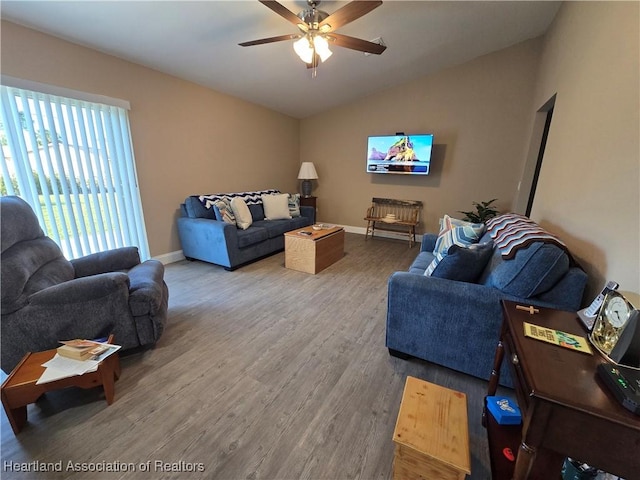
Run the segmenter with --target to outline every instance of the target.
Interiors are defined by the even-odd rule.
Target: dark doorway
[[[525,214],[528,218],[531,212],[535,196],[536,189],[541,168],[544,156],[545,148],[553,114],[556,96],[555,95],[537,111],[542,113],[546,112],[545,123],[540,142],[535,169],[533,176],[526,209]]]

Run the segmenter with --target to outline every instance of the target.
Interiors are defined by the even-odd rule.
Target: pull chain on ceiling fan
[[[244,47],[296,39],[293,46],[296,53],[306,65],[314,70],[313,74],[315,78],[317,67],[320,61],[325,62],[332,54],[329,48],[330,44],[371,54],[380,54],[386,49],[385,45],[371,42],[341,34],[335,33],[335,30],[365,15],[382,4],[382,1],[366,1],[356,0],[349,3],[332,14],[317,9],[320,0],[307,0],[309,8],[296,15],[277,1],[273,0],[260,0],[260,2],[299,28],[300,33],[266,38],[240,43],[239,45]]]

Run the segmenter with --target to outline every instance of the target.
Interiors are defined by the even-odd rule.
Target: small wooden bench
[[[368,209],[365,219],[368,223],[365,238],[366,241],[369,235],[373,238],[376,229],[381,230],[389,231],[408,236],[410,249],[415,242],[416,228],[419,222],[419,216],[422,205],[422,201],[408,200],[401,200],[382,198],[372,198],[372,204]]]

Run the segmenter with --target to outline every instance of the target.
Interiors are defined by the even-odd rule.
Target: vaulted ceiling
[[[544,34],[558,11],[560,2],[542,1],[411,1],[387,0],[375,10],[339,29],[340,33],[368,40],[382,38],[388,49],[380,55],[369,55],[336,46],[332,47],[334,55],[318,67],[316,77],[294,53],[291,41],[240,48],[239,42],[298,32],[296,27],[257,1],[251,0],[223,1],[198,1],[2,1],[0,5],[2,18],[129,61],[146,66],[255,103],[297,118],[303,118],[387,88],[398,85],[474,58]],[[295,14],[307,8],[305,0],[280,2]],[[319,7],[330,14],[347,3],[343,1],[323,1]]]

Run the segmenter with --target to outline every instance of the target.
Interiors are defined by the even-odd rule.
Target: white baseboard
[[[185,259],[185,257],[181,249],[180,251],[175,251],[153,257],[153,259],[160,261],[161,263],[165,265],[176,262],[181,261]]]
[[[180,249],[179,251],[175,251],[153,257],[154,259],[158,260],[165,265],[186,259],[183,253]],[[391,239],[407,240],[407,235],[396,234],[392,232],[378,230],[375,235],[378,237],[390,238]],[[346,225],[332,224],[338,226],[342,226],[347,233],[352,233],[362,235],[366,235],[366,228],[364,227],[348,226]],[[423,235],[416,234],[416,243],[420,243]]]

